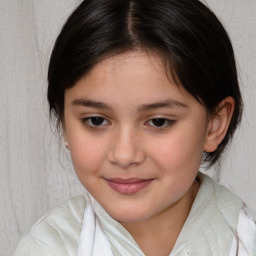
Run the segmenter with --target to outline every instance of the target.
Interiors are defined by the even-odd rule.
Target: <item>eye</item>
[[[174,124],[175,121],[173,120],[168,119],[164,118],[155,118],[150,120],[146,123],[150,126],[152,126],[158,128],[165,128],[171,126],[173,124]]]
[[[82,123],[92,128],[99,127],[101,127],[109,124],[110,122],[105,119],[106,118],[100,117],[94,116],[96,117],[92,117],[84,118],[82,119]]]

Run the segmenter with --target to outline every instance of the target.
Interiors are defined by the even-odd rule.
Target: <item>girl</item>
[[[198,0],[85,0],[70,16],[57,39],[50,61],[48,77],[48,99],[51,113],[57,118],[57,125],[62,131],[66,146],[70,152],[75,171],[87,191],[86,196],[73,198],[64,205],[53,210],[37,221],[30,231],[21,241],[14,256],[76,255],[82,256],[135,255],[159,256],[174,255],[240,255],[256,255],[256,226],[242,201],[226,189],[198,171],[201,163],[211,166],[217,162],[232,137],[241,118],[242,104],[232,46],[225,30],[214,14]]]

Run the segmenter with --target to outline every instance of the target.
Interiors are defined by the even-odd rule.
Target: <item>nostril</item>
[[[109,161],[113,164],[118,165],[123,168],[127,168],[132,166],[136,166],[140,164],[144,161],[145,157],[144,151],[142,146],[137,138],[137,136],[130,126],[123,126],[123,127],[117,130],[115,134],[113,134],[112,140],[112,144],[109,149]]]
[[[139,149],[134,147],[135,148],[128,148],[118,149],[112,150],[109,154],[109,161],[113,164],[117,165],[123,168],[134,167],[140,165],[145,159],[145,155],[143,151],[144,150]]]

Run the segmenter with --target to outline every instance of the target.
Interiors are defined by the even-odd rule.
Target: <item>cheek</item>
[[[185,130],[179,130],[181,131],[172,136],[167,137],[160,141],[156,141],[154,147],[151,148],[155,149],[151,152],[152,159],[153,157],[155,161],[164,171],[171,171],[178,172],[193,170],[197,171],[200,165],[202,157],[203,151],[203,142],[202,137],[200,132],[197,133],[192,130],[189,132]]]
[[[70,152],[75,171],[80,178],[94,174],[98,172],[104,160],[105,155],[104,142],[105,141],[97,142],[98,140],[93,139],[89,137],[84,137],[82,138],[77,138],[72,140],[72,144],[70,146]]]

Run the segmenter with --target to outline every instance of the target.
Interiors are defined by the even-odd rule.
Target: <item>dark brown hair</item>
[[[74,86],[78,80],[103,59],[124,52],[139,49],[155,52],[165,60],[166,66],[174,77],[177,84],[181,84],[183,88],[205,106],[209,114],[213,114],[220,101],[229,95],[235,99],[235,108],[229,128],[225,137],[215,152],[204,153],[204,161],[210,166],[216,162],[230,140],[241,118],[242,108],[242,101],[238,83],[236,67],[233,50],[229,37],[222,25],[213,12],[198,0],[88,0],[84,0],[71,15],[63,27],[56,41],[50,60],[48,76],[48,98],[50,109],[50,114],[55,114],[59,125],[63,119],[64,113],[64,94],[65,90]]]

